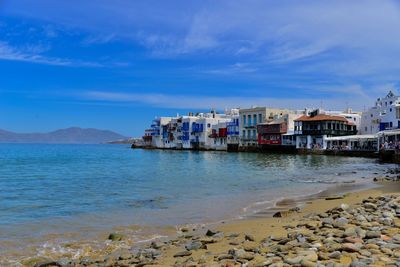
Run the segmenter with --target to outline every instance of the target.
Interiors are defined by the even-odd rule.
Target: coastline
[[[210,259],[213,259],[212,255],[222,254],[227,252],[235,246],[230,236],[238,234],[237,239],[245,240],[245,235],[252,236],[255,241],[260,241],[269,235],[273,235],[277,237],[284,237],[287,233],[285,226],[290,225],[294,225],[300,222],[303,217],[312,213],[321,213],[339,206],[345,204],[352,206],[360,202],[365,199],[378,197],[383,195],[394,194],[400,195],[400,183],[395,181],[378,182],[377,188],[353,192],[345,194],[342,198],[326,200],[330,194],[320,194],[321,198],[310,197],[298,212],[293,212],[281,218],[275,218],[271,216],[266,216],[259,218],[248,218],[218,225],[212,231],[224,233],[229,238],[223,238],[215,243],[211,243],[207,245],[207,251],[203,250],[199,250],[193,251],[190,257],[197,261],[203,258],[207,253],[211,252]],[[182,247],[171,247],[165,250],[162,257],[158,260],[156,266],[172,266],[177,263],[177,259],[176,254],[182,251]],[[289,201],[279,206],[277,210],[286,210],[292,207],[293,202]],[[204,231],[209,229],[202,228],[189,233],[188,236],[197,234],[204,235]],[[337,196],[336,193],[330,196]],[[232,267],[237,265],[228,265]]]
[[[255,240],[260,240],[270,233],[284,235],[285,231],[284,226],[288,224],[300,221],[303,216],[312,212],[323,212],[327,210],[338,206],[344,203],[348,205],[352,205],[366,198],[379,196],[383,194],[394,193],[400,193],[400,183],[394,181],[376,182],[377,188],[357,188],[357,185],[351,184],[343,184],[311,195],[292,199],[288,198],[278,201],[274,207],[269,209],[264,212],[256,213],[252,216],[248,216],[238,219],[226,220],[194,226],[190,225],[183,225],[179,226],[175,229],[171,227],[162,229],[165,235],[161,236],[154,235],[150,235],[148,240],[143,240],[134,242],[117,241],[108,243],[106,250],[99,253],[94,251],[86,253],[86,257],[73,261],[74,263],[83,261],[94,262],[99,266],[108,259],[125,252],[130,251],[132,254],[151,249],[156,251],[161,255],[151,264],[157,266],[172,266],[180,260],[189,257],[173,257],[180,252],[185,251],[185,245],[190,241],[195,241],[200,239],[209,228],[213,231],[227,233],[235,233],[243,237],[247,234],[253,236]],[[223,238],[215,244],[207,244],[207,250],[202,249],[190,251],[191,253],[190,257],[197,261],[204,258],[204,254],[219,254],[227,251],[232,247],[231,243],[232,239]],[[41,257],[24,261],[24,266],[42,266],[41,263],[50,263],[60,259]],[[283,215],[280,219],[272,217],[274,213],[287,211],[291,209],[295,211]],[[344,196],[337,199],[326,200],[326,198],[332,196]],[[64,257],[60,260],[67,262],[72,259]],[[124,266],[122,265],[107,265],[110,266]],[[300,209],[296,211],[295,207]],[[136,266],[145,266],[140,264]]]

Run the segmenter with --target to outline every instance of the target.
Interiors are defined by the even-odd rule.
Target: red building
[[[286,133],[287,131],[287,123],[285,122],[276,123],[272,122],[273,123],[267,123],[259,124],[257,125],[258,139],[258,144],[261,145],[281,145],[282,143],[282,135]]]

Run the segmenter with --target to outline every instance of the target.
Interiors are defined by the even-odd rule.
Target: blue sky
[[[46,131],[72,126],[91,127],[114,130],[128,136],[139,136],[156,115],[172,115],[213,108],[246,107],[253,105],[296,108],[313,107],[340,110],[348,106],[361,110],[373,104],[375,98],[386,94],[389,89],[396,91],[400,84],[400,1],[217,1],[151,1],[99,0],[95,1],[3,0],[0,4],[0,128],[19,132]]]

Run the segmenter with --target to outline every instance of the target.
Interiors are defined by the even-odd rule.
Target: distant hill
[[[16,133],[0,129],[0,142],[5,143],[53,143],[76,144],[90,144],[103,143],[116,140],[124,139],[128,138],[115,132],[107,130],[100,130],[92,128],[88,128],[70,127],[71,128],[61,129],[46,133]]]

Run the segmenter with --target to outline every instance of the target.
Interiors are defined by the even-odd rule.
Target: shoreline
[[[231,232],[239,232],[243,235],[248,233],[257,237],[259,226],[269,226],[274,232],[281,227],[283,223],[295,220],[299,220],[302,215],[312,210],[321,210],[330,208],[344,201],[350,205],[361,199],[370,195],[377,196],[383,192],[390,192],[395,184],[397,192],[400,192],[399,182],[385,182],[376,184],[377,188],[357,188],[358,184],[345,184],[330,186],[328,190],[324,190],[315,194],[293,198],[285,198],[276,202],[274,206],[265,212],[253,214],[255,216],[247,216],[237,219],[225,220],[209,223],[197,224],[192,232],[191,225],[180,225],[173,229],[170,226],[167,234],[161,238],[154,236],[146,240],[124,243],[120,241],[110,242],[110,246],[106,250],[101,253],[95,252],[91,255],[83,258],[85,260],[92,260],[97,259],[97,264],[111,256],[127,250],[135,251],[136,252],[149,249],[149,242],[154,241],[150,246],[151,249],[156,243],[162,251],[162,257],[157,260],[160,266],[173,266],[177,258],[173,256],[183,248],[175,245],[164,250],[164,244],[172,244],[183,237],[186,241],[187,234],[192,235],[203,235],[207,229],[216,229],[216,231]],[[41,262],[48,263],[58,259],[42,257],[36,257],[25,261],[24,266],[40,266]],[[272,217],[275,213],[284,212],[291,209],[293,212],[280,218],[276,218]],[[329,196],[334,196],[335,199],[339,194],[345,197],[331,200],[324,200]],[[215,251],[211,243],[209,251]],[[198,256],[195,251],[191,256]],[[61,260],[68,261],[64,256]],[[275,223],[280,226],[274,227]],[[227,247],[226,243],[222,247]],[[390,184],[389,188],[386,184]],[[219,252],[218,248],[215,252]],[[219,243],[218,247],[222,246]],[[299,212],[296,210],[300,208]]]
[[[377,184],[377,188],[358,191],[347,193],[340,197],[334,194],[331,200],[326,194],[321,198],[308,199],[299,211],[294,210],[286,215],[282,215],[282,217],[275,217],[247,218],[220,224],[210,230],[217,233],[224,233],[224,237],[216,242],[208,244],[207,251],[201,249],[197,250],[193,250],[190,256],[196,262],[205,258],[210,258],[209,260],[213,261],[213,257],[204,257],[207,253],[212,252],[210,256],[228,252],[233,247],[238,247],[242,243],[248,241],[252,242],[264,239],[268,234],[272,234],[277,237],[284,237],[287,231],[285,227],[289,225],[294,225],[300,222],[303,218],[309,214],[322,213],[344,204],[352,206],[368,198],[391,194],[395,194],[400,196],[400,183],[396,181],[384,181]],[[165,250],[162,257],[158,260],[156,266],[174,266],[177,262],[180,267],[179,260],[185,257],[176,257],[176,255],[182,252],[182,247],[176,246]],[[186,236],[197,235],[204,235],[209,229],[204,228],[194,231],[189,230]],[[282,204],[277,212],[290,210],[291,205]],[[246,236],[250,236],[255,241],[247,240]],[[241,242],[231,241],[242,238]],[[203,266],[209,266],[210,262]],[[229,266],[237,266],[235,265],[226,265]],[[194,240],[198,240],[195,236]],[[186,261],[189,256],[186,256]]]

